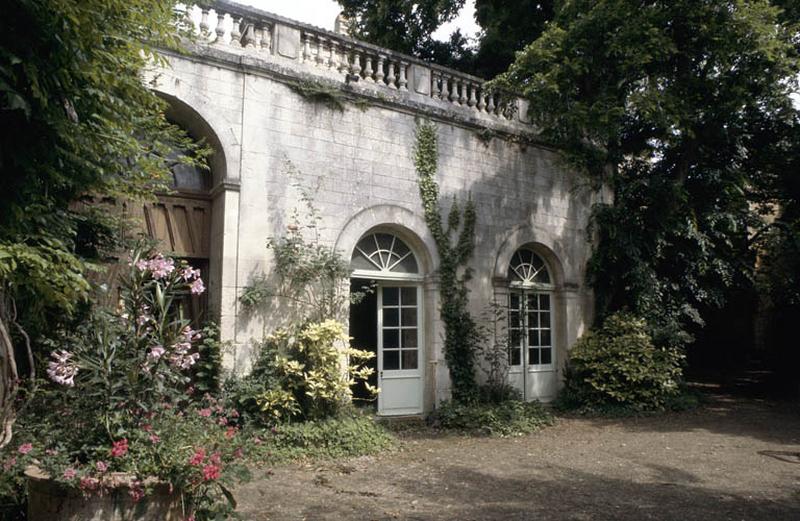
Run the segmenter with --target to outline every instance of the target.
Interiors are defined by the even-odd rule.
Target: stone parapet
[[[217,0],[203,6],[190,6],[188,12],[197,32],[196,44],[189,47],[194,54],[214,61],[266,72],[303,80],[315,79],[339,84],[353,92],[392,105],[404,106],[409,110],[458,119],[474,125],[517,134],[532,134],[534,130],[527,119],[527,102],[517,96],[487,89],[483,79],[430,63],[337,33],[292,20],[254,8],[225,0]]]

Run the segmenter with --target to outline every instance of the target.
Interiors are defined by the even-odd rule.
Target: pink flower
[[[24,443],[19,446],[18,451],[21,454],[25,455],[29,453],[33,448],[32,444],[30,443]]]
[[[221,467],[218,465],[210,464],[205,466],[204,466],[202,471],[204,480],[207,481],[218,479],[221,475]]]
[[[111,457],[121,457],[126,455],[128,451],[129,447],[127,439],[122,439],[114,442],[111,451]]]
[[[152,430],[152,425],[150,424],[145,424],[141,426],[141,429],[146,432],[151,432]]]
[[[210,417],[212,413],[211,409],[209,408],[203,408],[205,409],[200,409],[198,412],[199,415],[203,417]]]
[[[227,426],[228,421],[227,420],[225,417],[220,417],[217,422],[219,426]]]
[[[170,258],[165,258],[162,254],[158,254],[148,261],[148,268],[152,273],[153,279],[160,279],[165,277],[174,271],[174,260]]]
[[[95,491],[99,488],[100,482],[96,478],[88,477],[84,477],[80,479],[79,487],[82,491],[87,492]]]
[[[205,450],[201,448],[195,450],[195,452],[191,458],[190,457],[189,464],[192,466],[197,466],[201,465],[204,460],[206,456]]]
[[[151,434],[149,437],[150,441],[154,444],[156,444],[160,442],[160,438],[159,436],[155,434]]]
[[[160,345],[156,345],[151,347],[147,355],[148,360],[157,361],[164,355],[165,351],[164,347]]]
[[[237,431],[235,427],[228,427],[225,433],[226,439],[230,439],[236,436]]]
[[[220,466],[221,464],[221,453],[219,452],[214,452],[209,458],[209,462],[214,465]]]
[[[17,462],[16,457],[12,457],[6,461],[3,465],[3,469],[7,471],[14,467],[15,466]]]
[[[133,481],[129,490],[129,494],[134,502],[138,502],[144,498],[145,494],[144,490],[141,486],[141,482],[137,481]]]
[[[97,461],[96,463],[96,467],[98,472],[103,473],[107,471],[108,469],[108,465],[106,462],[102,461]]]
[[[243,456],[243,449],[240,447],[236,449],[233,454],[234,458],[239,459],[241,459]]]
[[[66,469],[63,473],[63,478],[69,480],[73,479],[76,477],[77,473],[75,469],[71,467]]]
[[[141,259],[137,261],[135,265],[137,269],[141,270],[139,271],[144,271],[148,268],[148,264],[145,260]]]
[[[200,295],[205,291],[205,287],[202,279],[198,278],[190,285],[190,292],[194,295]]]
[[[59,350],[51,353],[52,360],[48,363],[47,373],[51,380],[61,385],[70,386],[74,386],[74,378],[78,371],[78,366],[70,362],[73,355],[65,350]]]
[[[199,278],[201,274],[200,269],[195,269],[189,266],[184,268],[181,273],[181,277],[187,282],[193,279]]]

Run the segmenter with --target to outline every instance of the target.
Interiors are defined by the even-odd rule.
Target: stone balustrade
[[[440,104],[447,104],[448,109],[472,111],[475,115],[503,120],[527,122],[525,111],[526,103],[513,95],[487,90],[483,79],[433,64],[339,34],[226,0],[217,0],[207,4],[188,8],[200,41],[210,45],[254,53],[268,60],[291,60],[317,73],[349,83],[358,82],[414,97],[421,96]]]

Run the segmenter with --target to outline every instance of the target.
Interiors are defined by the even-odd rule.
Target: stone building
[[[217,1],[213,10],[193,8],[199,37],[186,54],[165,53],[171,66],[153,71],[148,81],[170,104],[169,118],[212,146],[211,176],[176,170],[176,192],[145,211],[149,232],[165,241],[167,248],[205,268],[208,287],[208,313],[220,323],[223,338],[233,346],[224,363],[234,371],[247,371],[253,342],[278,323],[280,311],[262,317],[245,314],[237,297],[255,275],[270,272],[272,261],[266,239],[283,235],[294,209],[302,208],[302,191],[313,193],[313,203],[320,215],[319,239],[352,260],[353,279],[376,281],[377,291],[351,310],[349,328],[356,345],[376,351],[380,387],[379,414],[421,414],[449,395],[449,377],[442,350],[443,327],[438,314],[437,249],[424,220],[414,164],[415,132],[420,119],[436,124],[439,144],[438,180],[442,201],[473,199],[477,207],[476,244],[469,291],[475,316],[494,300],[508,306],[508,322],[502,325],[510,340],[510,379],[528,399],[552,400],[562,378],[568,349],[590,324],[592,299],[583,277],[591,248],[586,230],[591,208],[600,196],[577,175],[565,169],[554,150],[534,144],[523,100],[483,92],[482,80],[321,29],[226,1]],[[331,87],[350,98],[337,108],[303,95],[298,83]]]

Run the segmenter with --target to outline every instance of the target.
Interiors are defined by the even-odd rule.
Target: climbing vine
[[[423,122],[418,125],[416,139],[415,164],[426,223],[435,241],[440,259],[439,277],[441,304],[440,315],[445,327],[445,357],[453,385],[453,400],[466,401],[474,395],[476,389],[475,374],[475,359],[476,345],[480,338],[480,332],[468,309],[469,299],[466,283],[472,277],[468,263],[473,254],[476,215],[474,204],[469,198],[461,210],[454,196],[445,226],[440,208],[439,191],[436,179],[438,152],[436,128],[432,123]]]

